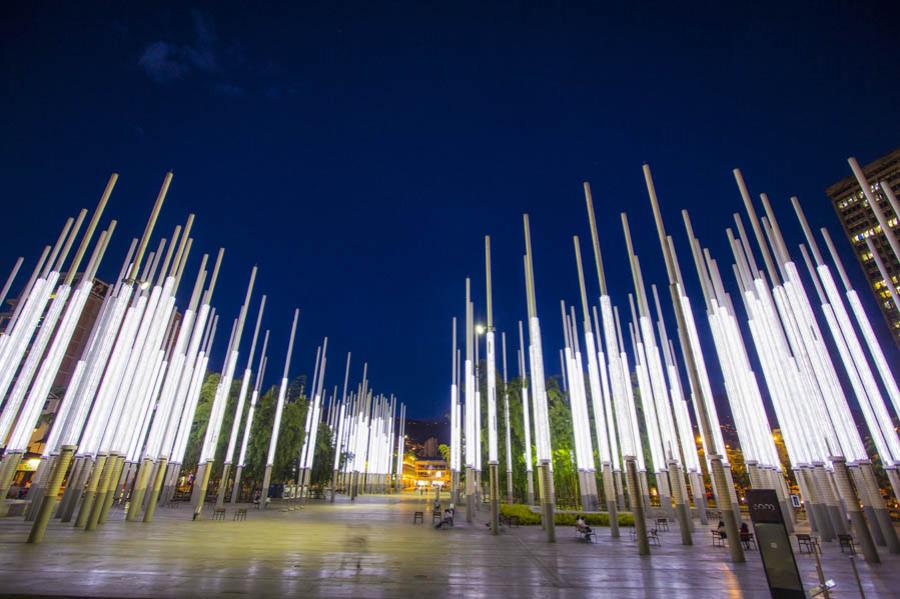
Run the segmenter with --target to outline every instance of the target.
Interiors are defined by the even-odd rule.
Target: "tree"
[[[282,482],[293,480],[304,434],[307,398],[297,394],[304,384],[305,376],[301,375],[289,383],[284,406],[272,474],[272,482]],[[261,481],[265,470],[279,389],[273,385],[258,399],[245,460],[244,477],[246,481]],[[182,466],[188,471],[196,468],[206,431],[214,397],[221,377],[219,373],[209,373],[203,383]],[[215,454],[215,459],[211,479],[220,478],[225,454],[229,440],[240,388],[241,380],[234,380],[228,398]],[[245,404],[240,433],[242,437],[249,409],[249,400]]]
[[[314,456],[313,466],[310,478],[311,484],[316,485],[327,485],[331,483],[334,466],[334,452],[332,433],[329,427],[324,422],[320,422],[318,431]]]
[[[450,462],[450,447],[445,444],[440,444],[438,447],[438,451],[446,463],[449,464]]]

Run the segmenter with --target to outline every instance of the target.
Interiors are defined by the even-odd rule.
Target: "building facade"
[[[831,200],[848,239],[867,279],[869,288],[873,294],[897,345],[900,347],[900,311],[892,300],[888,284],[900,289],[900,262],[893,253],[888,241],[855,178],[851,175],[833,184],[826,189],[826,193]],[[890,228],[899,235],[898,217],[880,187],[880,182],[886,181],[896,196],[900,190],[900,147],[863,167],[864,174],[872,186]],[[866,243],[866,237],[871,239],[892,281],[884,281]]]

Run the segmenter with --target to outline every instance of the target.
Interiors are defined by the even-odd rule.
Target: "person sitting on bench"
[[[717,530],[721,538],[723,539],[727,538],[726,532],[726,528],[723,520],[720,520],[717,527]]]
[[[591,533],[592,529],[587,525],[582,515],[579,515],[576,517],[575,526],[579,533]]]
[[[442,520],[433,526],[437,529],[441,528],[445,525],[453,525],[454,511],[452,508],[447,508],[443,513]]]

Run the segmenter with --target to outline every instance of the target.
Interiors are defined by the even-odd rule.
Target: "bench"
[[[220,520],[225,521],[226,509],[220,507],[214,509],[213,520]]]
[[[589,543],[594,543],[596,539],[594,532],[587,527],[580,527],[576,526],[575,531],[576,537]]]
[[[669,531],[669,524],[667,518],[663,517],[663,518],[656,518],[657,529],[661,531]]]
[[[658,546],[661,546],[661,540],[658,534],[658,529],[650,529],[647,534],[648,540],[650,543],[654,543]]]
[[[245,521],[247,516],[247,508],[241,508],[236,510],[233,516],[233,521]]]
[[[442,513],[440,509],[439,508],[437,509],[433,509],[432,514],[432,524],[438,521],[438,522],[442,520]]]
[[[712,546],[725,547],[725,538],[722,533],[717,530],[711,530],[712,540]]]
[[[415,511],[414,513],[414,517],[413,524],[420,523],[424,524],[424,513],[421,511]]]
[[[856,551],[854,543],[851,535],[847,534],[838,534],[837,537],[839,542],[841,553],[844,553],[845,549],[849,550],[851,555],[855,555]]]
[[[820,549],[816,538],[808,534],[798,533],[796,535],[798,546],[798,550],[800,553],[804,553],[804,547],[807,553],[819,552]]]

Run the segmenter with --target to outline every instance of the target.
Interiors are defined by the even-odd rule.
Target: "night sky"
[[[632,286],[618,213],[627,209],[647,282],[666,283],[641,171],[643,161],[651,164],[667,224],[678,244],[684,273],[699,311],[701,300],[678,211],[691,210],[699,237],[728,269],[724,229],[742,205],[730,169],[741,167],[753,194],[768,192],[794,250],[801,237],[787,198],[798,194],[814,226],[830,226],[860,287],[863,281],[823,189],[849,173],[848,155],[866,163],[900,144],[897,26],[900,6],[897,2],[719,5],[672,3],[415,3],[309,2],[273,9],[241,4],[15,3],[0,8],[0,104],[3,116],[0,156],[4,213],[0,250],[2,278],[19,254],[31,265],[68,215],[93,207],[111,171],[121,174],[103,222],[114,216],[120,223],[100,276],[113,278],[132,236],[139,236],[166,169],[176,174],[153,243],[195,211],[194,252],[187,271],[192,282],[201,253],[227,248],[214,304],[223,313],[212,368],[219,369],[231,319],[236,315],[253,263],[260,267],[251,325],[261,291],[270,295],[265,322],[272,330],[267,384],[279,378],[294,306],[302,311],[291,375],[312,372],[317,343],[329,335],[328,387],[341,381],[346,350],[353,351],[356,379],[366,359],[375,390],[399,395],[412,417],[438,416],[446,410],[450,372],[450,318],[464,315],[464,278],[472,275],[477,313],[484,314],[483,234],[493,237],[496,328],[512,333],[525,312],[522,212],[531,214],[539,311],[543,321],[547,371],[558,374],[559,299],[578,299],[571,235],[577,233],[590,260],[589,236],[580,182],[592,181],[610,290],[621,305]],[[896,365],[896,353],[869,293],[862,297]],[[589,291],[596,298],[597,283],[589,261]]]

